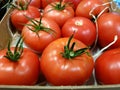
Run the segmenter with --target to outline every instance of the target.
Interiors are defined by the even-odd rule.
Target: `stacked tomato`
[[[119,55],[120,51],[119,47],[120,43],[120,16],[117,12],[112,13],[110,7],[112,3],[107,0],[17,0],[15,4],[11,6],[17,7],[17,9],[14,9],[11,13],[10,19],[17,32],[21,35],[23,41],[20,44],[21,38],[16,45],[16,47],[10,48],[9,44],[7,49],[0,51],[0,84],[8,84],[12,85],[16,84],[21,85],[33,85],[37,83],[40,77],[41,72],[43,74],[47,82],[51,85],[82,85],[88,82],[95,68],[95,77],[98,83],[103,84],[116,84],[120,83],[120,79],[119,77],[120,71],[120,67],[119,63],[120,63]],[[114,39],[115,34],[118,38],[117,41],[107,50],[94,61],[94,48],[102,48],[106,46],[111,43]],[[23,47],[23,42],[27,48]],[[15,79],[11,78],[15,77]]]

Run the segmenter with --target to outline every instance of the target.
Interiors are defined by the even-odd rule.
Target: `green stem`
[[[65,46],[64,47],[64,52],[61,53],[64,58],[70,59],[81,55],[85,53],[88,55],[90,54],[85,50],[88,50],[88,47],[79,49],[74,51],[74,48],[76,43],[74,41],[71,46],[70,48],[70,43],[73,37],[73,34],[72,34],[68,41],[67,45]]]
[[[26,24],[28,27],[28,29],[34,32],[39,36],[38,33],[40,31],[44,31],[48,33],[52,33],[54,36],[56,32],[50,28],[48,28],[44,26],[43,27],[42,20],[42,16],[41,16],[39,21],[34,19],[32,19],[28,17],[27,18],[33,23],[31,24]],[[32,26],[33,28],[32,30],[29,26]],[[38,24],[37,25],[37,23],[38,23]]]
[[[8,51],[6,53],[5,57],[12,61],[16,61],[14,62],[19,61],[17,60],[21,57],[23,50],[23,41],[21,36],[17,43],[15,47],[14,52],[12,52],[10,46],[10,41],[8,44]]]

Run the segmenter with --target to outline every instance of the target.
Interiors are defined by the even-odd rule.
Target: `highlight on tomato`
[[[81,41],[88,46],[92,46],[96,39],[96,35],[97,33],[95,25],[92,21],[87,18],[83,17],[74,17],[69,19],[68,19],[65,23],[62,28],[62,32],[61,30],[62,34],[62,36],[65,37],[70,37],[74,32],[74,38],[75,38]]]
[[[21,37],[17,42],[16,47],[10,47],[10,42],[7,49],[0,50],[0,85],[34,85],[38,82],[40,71],[40,64],[38,55],[37,55],[30,50],[26,48],[23,47],[23,42]]]
[[[84,82],[87,82],[92,74],[93,69],[94,67],[94,63],[93,58],[90,52],[88,47],[85,44],[78,40],[73,38],[73,34],[70,38],[66,37],[67,38],[60,38],[50,43],[45,49],[42,54],[40,62],[41,69],[47,81],[50,85],[61,86],[61,85],[65,86],[70,85],[82,85],[86,83]]]

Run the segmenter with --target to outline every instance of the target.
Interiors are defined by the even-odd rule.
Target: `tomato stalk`
[[[19,61],[17,60],[21,57],[23,50],[23,41],[21,36],[17,43],[15,47],[14,52],[11,51],[10,46],[10,41],[8,44],[8,51],[6,52],[6,56],[5,57],[12,61]],[[21,42],[21,40],[22,40],[22,41]]]
[[[31,24],[26,24],[28,27],[27,28],[32,31],[35,32],[39,37],[38,32],[41,31],[45,31],[45,32],[54,34],[56,32],[50,28],[44,27],[42,23],[42,15],[40,18],[40,21],[33,19],[32,19],[28,17],[27,18],[33,23]],[[35,29],[32,29],[28,26],[31,26]]]
[[[55,5],[51,4],[51,6],[53,6],[55,10],[64,10],[66,6],[68,3],[66,3],[62,5],[63,0],[59,0],[61,1],[59,3],[55,3]]]
[[[68,45],[64,46],[64,52],[61,53],[63,57],[68,58],[66,59],[70,59],[78,56],[84,54],[82,53],[86,53],[88,56],[89,54],[86,50],[89,48],[83,48],[73,51],[75,50],[73,50],[76,43],[74,42],[73,42],[71,47],[70,48],[70,43],[73,37],[73,34],[69,39],[67,44]]]

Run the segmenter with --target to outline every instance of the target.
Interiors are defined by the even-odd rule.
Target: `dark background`
[[[11,2],[13,0],[0,0],[0,21],[2,19],[8,7],[6,7],[8,6],[4,7],[6,4]],[[3,7],[5,8],[2,8]]]

